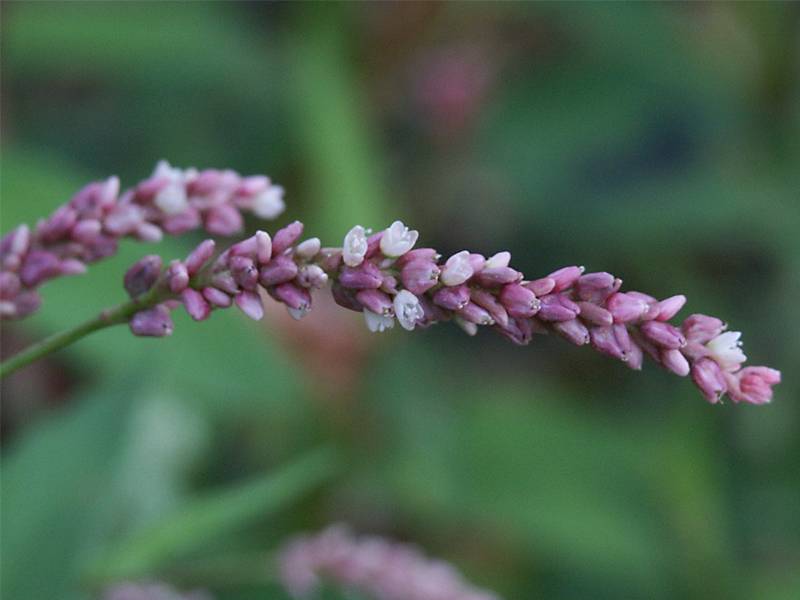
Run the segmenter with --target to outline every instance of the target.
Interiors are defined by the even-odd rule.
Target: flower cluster
[[[687,301],[682,294],[661,300],[637,291],[621,291],[622,281],[607,272],[585,273],[583,267],[569,266],[532,281],[510,266],[510,252],[503,251],[489,257],[463,250],[444,260],[433,248],[414,248],[419,233],[396,221],[388,229],[372,234],[359,225],[348,231],[341,248],[323,248],[315,237],[296,245],[304,227],[297,221],[278,231],[272,240],[263,230],[212,259],[215,243],[205,240],[185,261],[173,261],[163,272],[160,257],[147,256],[130,269],[124,281],[132,298],[157,288],[163,301],[136,314],[129,323],[134,334],[158,336],[172,333],[169,309],[182,303],[194,320],[205,320],[213,309],[235,305],[254,320],[264,316],[259,287],[286,306],[293,318],[300,319],[311,310],[311,290],[330,285],[331,292],[338,305],[363,313],[368,328],[375,333],[389,330],[397,322],[406,330],[451,320],[472,336],[480,326],[490,327],[519,345],[529,344],[534,334],[554,333],[577,345],[589,345],[639,371],[646,355],[679,377],[689,375],[708,401],[715,404],[726,392],[736,402],[762,404],[771,401],[773,385],[780,381],[780,372],[764,367],[740,368],[746,358],[741,350],[738,332],[728,332],[720,319],[695,313],[678,326],[669,323]]]
[[[378,537],[355,537],[343,526],[332,526],[315,536],[296,538],[287,545],[280,555],[280,576],[285,588],[296,598],[312,598],[324,581],[352,591],[358,591],[378,600],[499,600],[497,595],[470,585],[450,563],[428,559],[413,546],[401,544]]]
[[[230,247],[215,258],[215,243],[209,239],[198,245],[185,260],[174,260],[164,269],[160,257],[155,255],[147,256],[136,263],[127,271],[124,281],[126,289],[133,300],[148,294],[159,302],[134,314],[130,321],[130,328],[135,335],[159,337],[171,334],[173,329],[170,310],[182,304],[193,320],[202,321],[209,317],[212,309],[227,308],[234,305],[250,318],[260,320],[264,314],[260,288],[264,290],[276,300],[285,304],[290,314],[296,319],[302,318],[311,308],[311,289],[324,287],[329,277],[320,265],[312,261],[321,254],[320,239],[312,238],[295,245],[303,230],[303,224],[296,221],[281,229],[271,238],[265,231],[258,231],[252,236]]]
[[[164,233],[179,234],[202,227],[211,234],[227,236],[240,231],[243,225],[242,211],[248,211],[261,218],[273,219],[284,210],[283,189],[264,176],[243,177],[231,170],[215,170],[177,169],[162,160],[150,177],[120,195],[120,183],[117,177],[89,184],[32,230],[26,225],[18,226],[0,241],[0,318],[22,318],[37,310],[42,300],[35,289],[45,281],[59,276],[83,273],[87,264],[115,254],[119,239],[126,237],[147,241],[159,241]]]
[[[121,583],[106,590],[103,595],[103,600],[212,600],[212,597],[204,591],[196,591],[184,593],[179,592],[170,586],[162,583]]]

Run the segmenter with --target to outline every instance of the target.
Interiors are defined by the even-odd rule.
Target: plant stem
[[[134,313],[153,306],[163,299],[160,290],[154,288],[150,292],[132,300],[104,310],[97,316],[69,329],[52,335],[28,347],[4,361],[0,365],[0,379],[29,364],[75,342],[96,331],[109,327],[127,322]]]

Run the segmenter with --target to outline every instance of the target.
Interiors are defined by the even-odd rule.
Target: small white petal
[[[188,207],[188,201],[185,189],[181,182],[173,182],[161,189],[156,195],[153,201],[156,206],[163,212],[168,215],[174,215],[184,212]]]
[[[469,260],[470,253],[465,250],[450,257],[445,264],[440,275],[440,281],[447,286],[455,286],[460,285],[466,281],[472,276],[474,272]]]
[[[381,251],[385,256],[394,258],[401,256],[410,250],[414,245],[418,238],[418,231],[414,230],[410,230],[399,220],[392,223],[392,225],[384,231],[380,241],[380,247]]]
[[[499,268],[508,267],[511,257],[510,252],[506,251],[502,251],[495,254],[487,260],[485,264],[485,268]]]
[[[310,307],[304,305],[304,306],[298,309],[292,308],[287,306],[287,310],[291,317],[295,320],[300,320],[307,315],[311,311]]]
[[[405,329],[409,331],[414,329],[418,321],[424,318],[424,312],[417,296],[407,290],[402,290],[393,298],[394,311],[401,326]]]
[[[477,334],[478,328],[477,324],[465,320],[460,317],[456,316],[454,320],[458,326],[459,325],[464,332],[471,336],[475,336]]]
[[[746,357],[741,348],[741,332],[729,331],[719,335],[706,344],[710,356],[719,364],[721,368],[727,371],[736,371],[742,363],[746,361]]]
[[[366,233],[364,227],[357,225],[350,230],[344,238],[343,249],[343,260],[346,265],[353,267],[360,265],[363,261],[368,248]]]
[[[389,316],[380,315],[364,308],[363,312],[366,324],[370,332],[382,332],[393,327],[394,325],[394,321],[393,317]]]
[[[265,219],[273,219],[280,215],[285,209],[284,192],[284,188],[276,185],[272,185],[255,196],[252,201],[252,211],[257,217]]]
[[[294,252],[296,256],[306,259],[310,259],[317,255],[321,248],[321,242],[319,238],[315,237],[306,240],[297,245]]]

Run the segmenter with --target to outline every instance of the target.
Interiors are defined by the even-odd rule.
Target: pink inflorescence
[[[321,248],[317,237],[297,244],[304,226],[296,221],[271,236],[261,231],[214,257],[214,243],[207,239],[184,261],[174,261],[163,271],[159,257],[145,257],[129,270],[124,283],[133,298],[158,285],[164,292],[164,302],[134,315],[130,325],[136,335],[168,335],[173,329],[168,310],[181,303],[195,320],[205,320],[213,309],[236,305],[248,316],[258,320],[264,315],[259,288],[286,306],[293,317],[300,320],[311,308],[311,290],[329,286],[334,300],[343,307],[363,313],[368,328],[375,333],[392,328],[396,322],[407,330],[451,320],[472,336],[480,326],[491,327],[515,343],[527,345],[535,334],[554,333],[577,345],[589,345],[639,371],[646,355],[674,374],[690,377],[710,403],[717,403],[725,392],[736,402],[763,404],[772,399],[772,386],[780,381],[780,372],[766,367],[741,367],[746,358],[741,349],[740,333],[727,331],[723,321],[694,313],[678,326],[669,323],[687,301],[683,294],[660,300],[637,291],[621,291],[621,280],[606,272],[586,273],[582,267],[568,266],[535,280],[526,280],[522,273],[510,267],[510,252],[500,252],[488,258],[465,250],[444,259],[432,248],[414,248],[419,233],[396,221],[388,229],[371,235],[359,225],[346,234],[342,248]]]
[[[36,311],[42,301],[36,289],[40,284],[55,277],[83,273],[87,264],[115,254],[119,239],[126,237],[147,241],[159,241],[164,233],[179,234],[202,227],[212,235],[229,236],[241,230],[243,223],[242,211],[248,211],[261,218],[273,219],[284,210],[283,190],[263,175],[244,177],[231,170],[215,170],[177,169],[162,160],[150,177],[120,195],[120,185],[117,177],[89,184],[32,230],[26,225],[19,226],[4,237],[0,244],[0,318],[22,318]]]
[[[101,598],[104,600],[212,600],[212,596],[204,591],[195,591],[183,593],[176,590],[167,584],[152,582],[142,583],[127,582],[118,584],[106,590]]]
[[[450,563],[427,558],[415,547],[376,537],[354,537],[344,526],[332,526],[314,536],[295,538],[280,553],[280,576],[284,586],[291,595],[297,598],[311,598],[325,582],[349,590],[363,593],[376,600],[500,600],[496,594],[475,587],[468,583]]]

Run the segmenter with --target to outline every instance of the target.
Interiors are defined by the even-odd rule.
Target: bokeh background
[[[443,250],[512,251],[516,267],[535,277],[570,263],[618,273],[629,287],[657,295],[688,294],[688,312],[714,313],[743,331],[749,360],[785,371],[771,406],[708,406],[690,383],[648,365],[643,373],[554,338],[538,338],[527,348],[514,347],[488,331],[471,340],[452,327],[369,336],[360,319],[323,302],[299,325],[273,309],[262,325],[225,310],[201,325],[179,315],[172,339],[135,339],[122,328],[100,332],[2,383],[2,592],[10,600],[92,598],[107,582],[156,577],[186,587],[206,587],[222,600],[285,598],[275,581],[270,555],[290,535],[336,522],[418,544],[428,553],[452,561],[474,582],[512,598],[796,598],[800,585],[800,342],[797,307],[800,290],[800,5],[793,3],[389,3],[361,4],[4,2],[2,10],[2,231],[49,213],[87,181],[118,173],[126,186],[146,177],[160,157],[180,166],[229,167],[244,173],[266,173],[286,187],[288,208],[280,223],[298,218],[330,245],[356,223],[379,228],[398,217],[420,229],[422,242]],[[86,276],[50,283],[42,313],[3,330],[3,355],[121,300],[124,267],[154,248],[129,242],[117,258],[93,267]],[[181,257],[199,238],[165,240],[154,251]]]

